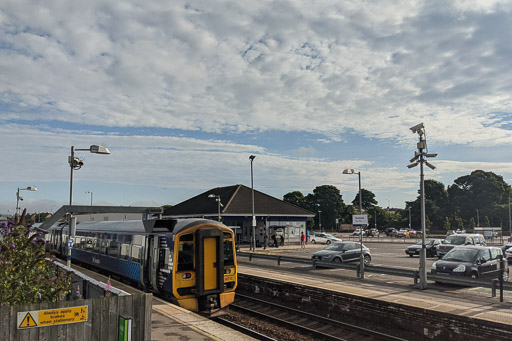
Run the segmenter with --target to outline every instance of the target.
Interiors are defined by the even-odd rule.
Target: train
[[[221,314],[234,300],[237,283],[237,267],[234,231],[219,222],[210,219],[193,219],[173,220],[158,219],[144,220],[88,222],[77,223],[71,254],[72,261],[102,270],[129,281],[147,291],[158,294],[186,309],[212,316]],[[69,231],[69,223],[61,222],[51,226],[46,234],[47,249],[63,256],[67,254]]]

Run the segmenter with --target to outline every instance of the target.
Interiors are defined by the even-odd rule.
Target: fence
[[[474,279],[462,277],[453,277],[438,275],[427,273],[427,279],[437,282],[467,286],[492,288],[492,297],[496,297],[496,291],[499,290],[500,294],[500,301],[503,302],[503,290],[512,291],[512,283],[503,282],[502,278],[486,280],[480,279]],[[237,258],[248,257],[250,262],[254,258],[273,260],[279,265],[283,262],[297,263],[302,264],[311,264],[314,269],[318,267],[337,268],[355,271],[359,278],[359,263],[351,264],[337,263],[321,261],[304,258],[284,256],[277,256],[260,254],[243,252],[237,252]],[[365,267],[363,271],[403,277],[408,277],[413,279],[414,285],[417,285],[419,277],[419,271],[415,270],[403,269],[370,265]],[[498,277],[499,271],[496,272]]]

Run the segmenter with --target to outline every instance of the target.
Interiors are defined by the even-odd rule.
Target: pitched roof
[[[220,195],[221,205],[221,214],[224,216],[228,215],[235,216],[248,216],[252,215],[252,189],[241,184],[224,187],[220,187],[214,188],[185,201],[164,210],[163,216],[182,216],[217,215],[218,211],[217,201],[213,198],[207,197],[212,194]],[[254,190],[254,207],[255,215],[260,216],[290,216],[311,217],[315,216],[315,213],[278,199],[256,190]]]

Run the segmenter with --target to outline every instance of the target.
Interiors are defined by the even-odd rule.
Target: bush
[[[37,233],[23,223],[26,212],[24,211],[21,217],[17,217],[15,222],[10,221],[2,223],[0,227],[0,306],[48,302],[54,302],[65,299],[66,295],[71,292],[71,275],[61,270],[54,264],[45,251],[45,242],[41,233]]]

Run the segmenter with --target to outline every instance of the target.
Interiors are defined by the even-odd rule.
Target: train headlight
[[[186,273],[182,274],[182,279],[187,279],[191,278],[192,274],[191,276],[191,273]]]
[[[231,269],[229,268],[225,268],[224,270],[224,274],[230,274],[231,273]]]

